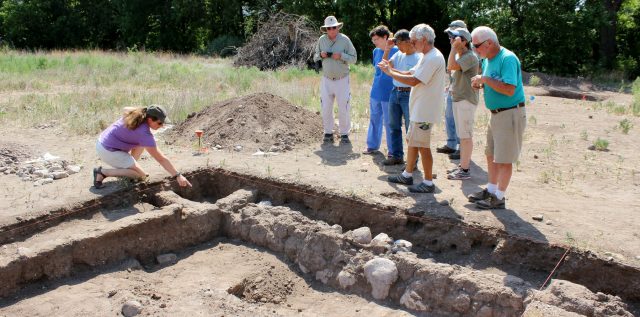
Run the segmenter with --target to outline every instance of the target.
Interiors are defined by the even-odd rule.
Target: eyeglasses
[[[480,48],[484,43],[488,41],[488,39],[478,44],[474,44],[472,43],[473,48],[476,49]]]
[[[327,30],[333,30],[338,28],[335,26],[331,26],[333,27],[326,27]]]

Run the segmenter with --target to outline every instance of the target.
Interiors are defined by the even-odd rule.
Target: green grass
[[[597,151],[605,151],[607,150],[609,145],[609,141],[605,139],[598,138],[594,141],[593,145]]]
[[[127,53],[110,53],[98,51],[84,51],[80,52],[62,51],[28,53],[6,50],[0,56],[0,123],[11,123],[26,127],[55,122],[75,133],[86,134],[95,134],[118,117],[125,106],[145,106],[151,104],[164,105],[172,122],[177,123],[186,119],[187,115],[220,101],[255,92],[269,92],[282,96],[294,104],[313,111],[320,110],[319,82],[321,76],[313,71],[293,68],[264,73],[256,68],[234,68],[230,59],[207,58],[199,56],[150,53],[134,51]],[[355,120],[368,116],[368,106],[370,83],[373,76],[373,68],[369,65],[352,65],[351,86],[353,116]]]

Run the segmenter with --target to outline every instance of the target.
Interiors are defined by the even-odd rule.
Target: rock
[[[279,152],[280,150],[281,149],[277,146],[274,145],[270,147],[268,152]]]
[[[46,179],[42,179],[42,185],[44,185],[48,184],[53,183],[54,179],[53,181],[53,178],[44,178]]]
[[[412,243],[406,240],[405,240],[400,239],[395,241],[393,246],[391,250],[395,253],[400,252],[410,252],[412,248]]]
[[[329,280],[332,276],[332,273],[330,269],[326,269],[321,271],[316,272],[316,277],[315,275],[316,280],[320,280],[323,284],[327,284]]]
[[[122,314],[126,317],[127,317],[135,316],[141,313],[143,308],[142,304],[138,301],[130,300],[125,303],[122,308]]]
[[[373,238],[373,240],[380,241],[386,243],[390,243],[393,241],[388,235],[384,233],[381,233],[377,235]]]
[[[370,228],[366,227],[362,227],[352,231],[352,235],[353,239],[354,242],[362,244],[366,244],[370,243],[372,239],[371,234]]]
[[[118,291],[116,290],[111,290],[110,292],[109,290],[108,297],[109,298],[110,298],[116,295]]]
[[[342,233],[343,229],[340,225],[336,224],[335,223],[332,227],[331,225],[331,229],[339,233]]]
[[[543,221],[544,218],[543,215],[539,214],[537,215],[535,215],[531,218],[534,220],[539,221]]]
[[[170,253],[166,254],[158,255],[156,259],[159,265],[166,265],[173,264],[177,262],[177,258],[176,254]]]
[[[640,260],[640,255],[639,255],[635,257],[636,260]]]
[[[350,286],[355,284],[356,280],[356,277],[352,274],[344,270],[339,273],[337,278],[340,286],[344,289]]]
[[[442,206],[448,206],[450,204],[448,200],[443,200],[438,203]]]
[[[162,299],[161,298],[161,296],[154,293],[151,297],[151,299],[156,300]]]
[[[66,172],[53,172],[53,179],[57,180],[60,179],[68,177],[70,175]]]
[[[69,165],[66,170],[69,175],[75,174],[80,172],[81,170],[81,166],[75,165]]]
[[[546,225],[552,225],[553,224],[552,221],[550,221],[550,220],[546,222]]]
[[[213,147],[218,150],[222,149],[222,146],[218,144],[217,144]]]
[[[264,200],[260,201],[257,205],[262,206],[273,206],[272,202],[268,200]]]
[[[33,175],[44,178],[47,178],[48,175],[50,175],[48,170],[46,169],[38,169],[33,172]]]
[[[236,145],[234,148],[234,151],[239,152],[244,148],[240,145]]]
[[[59,172],[65,170],[62,167],[62,166],[55,164],[56,165],[52,165],[49,169],[49,172]]]
[[[533,157],[534,159],[538,159],[539,158],[537,154],[536,156],[535,153]]]
[[[226,123],[230,123],[234,121],[234,119],[232,118],[228,118],[227,120],[226,118]]]
[[[427,306],[422,302],[422,298],[414,291],[408,288],[405,292],[400,299],[400,304],[410,309],[418,311],[425,311],[427,310]]]
[[[398,278],[398,271],[395,263],[389,259],[381,258],[376,258],[367,262],[364,266],[364,270],[365,276],[372,287],[372,296],[376,299],[385,299],[388,295],[390,287]]]

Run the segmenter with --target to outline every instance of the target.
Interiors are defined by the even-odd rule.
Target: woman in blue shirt
[[[379,150],[381,144],[383,125],[385,131],[387,143],[387,148],[390,148],[389,144],[391,137],[388,122],[388,103],[390,94],[393,87],[392,78],[381,71],[377,65],[382,59],[387,60],[397,52],[398,48],[394,46],[389,50],[387,50],[387,40],[392,34],[386,26],[382,25],[373,29],[369,34],[373,44],[375,45],[373,52],[372,64],[375,68],[375,72],[370,95],[370,120],[367,137],[367,148],[362,152],[365,154],[373,154]]]

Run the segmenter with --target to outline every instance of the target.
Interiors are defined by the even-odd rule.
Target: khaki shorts
[[[431,132],[433,128],[433,124],[430,124],[429,130],[424,130],[419,127],[422,123],[411,122],[407,134],[408,147],[425,148],[430,148]]]
[[[461,139],[465,139],[472,138],[473,134],[474,122],[475,114],[477,106],[470,102],[466,100],[462,100],[457,102],[453,102],[453,112],[457,136]]]
[[[110,151],[104,148],[105,147],[98,140],[96,143],[96,151],[99,158],[105,163],[115,168],[121,169],[125,169],[133,167],[136,163],[134,158],[132,157],[130,153],[122,151]]]
[[[502,164],[516,163],[521,152],[523,136],[526,125],[526,114],[525,107],[519,107],[513,109],[507,110],[494,114],[492,113],[487,132],[487,145],[485,151],[486,156],[492,155],[494,158],[494,163],[504,163]]]

